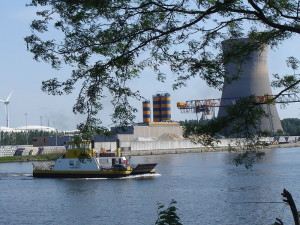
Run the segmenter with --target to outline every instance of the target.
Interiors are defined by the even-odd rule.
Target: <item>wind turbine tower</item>
[[[6,121],[6,127],[9,127],[9,117],[8,104],[11,102],[9,101],[13,92],[12,90],[11,92],[6,99],[7,100],[4,100],[0,99],[0,102],[3,102],[5,105]]]

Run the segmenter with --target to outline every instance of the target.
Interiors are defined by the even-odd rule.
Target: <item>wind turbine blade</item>
[[[0,102],[3,102],[4,104],[5,101],[0,99]]]
[[[9,102],[9,100],[13,92],[12,90],[11,92],[8,97],[7,96],[6,102]]]

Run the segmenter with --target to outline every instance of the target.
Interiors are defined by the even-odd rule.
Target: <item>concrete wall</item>
[[[17,156],[18,155],[23,155],[21,156],[30,155],[36,155],[38,153],[39,149],[38,147],[28,146],[24,147],[18,147],[15,152]]]
[[[0,146],[0,157],[2,157],[13,156],[16,150],[17,150],[17,146]]]
[[[118,134],[118,139],[119,137],[120,141],[126,142],[131,141],[135,141],[139,138],[147,138],[155,140],[156,139],[162,135],[165,134],[172,134],[180,136],[184,135],[183,134],[183,127],[181,126],[160,126],[156,127],[142,126],[134,126],[134,133],[132,134]]]
[[[173,149],[178,149],[195,148],[199,148],[204,147],[203,145],[199,144],[195,144],[192,142],[188,140],[179,141],[175,141],[171,140],[173,141],[149,141],[129,142],[121,142],[121,147],[126,146],[127,148],[130,147],[129,151],[130,150],[135,151],[150,150],[154,150]],[[218,147],[228,146],[229,144],[232,146],[236,146],[236,143],[237,139],[233,139],[229,140],[227,139],[223,139],[219,141],[221,142],[219,143],[215,143],[215,146]]]
[[[153,150],[159,150],[178,149],[200,148],[206,147],[200,144],[195,144],[189,140],[181,140],[183,141],[178,140],[178,141],[171,140],[169,141],[142,141],[124,142],[120,142],[120,145],[122,150],[140,151],[146,150],[144,151]],[[246,140],[244,139],[219,139],[218,142],[214,143],[214,147],[243,146],[245,145],[244,141]],[[274,140],[273,136],[268,138],[262,138],[261,141],[268,143],[272,143]],[[294,137],[293,140],[295,139]]]
[[[59,153],[64,153],[65,151],[65,147],[58,147],[46,146],[42,147],[24,146],[1,146],[0,149],[0,157],[13,156],[14,156],[16,152],[16,150],[18,154],[23,156],[28,155],[44,154]]]
[[[65,147],[63,146],[46,146],[42,147],[39,147],[39,148],[38,154],[44,154],[42,155],[48,154],[61,153],[65,153],[66,151]]]
[[[148,141],[142,142],[131,142],[131,146],[130,150],[134,151],[143,150],[154,150],[171,149],[175,149],[194,148],[203,147],[202,145],[198,144],[193,144],[192,142],[188,141],[151,141],[153,142]]]

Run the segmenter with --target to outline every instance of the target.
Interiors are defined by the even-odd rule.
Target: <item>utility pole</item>
[[[26,129],[26,143],[28,146],[28,135],[27,122],[27,115],[29,114],[25,113]]]
[[[56,139],[55,138],[56,142],[56,149],[57,147],[57,130],[55,126],[55,122],[53,120],[53,125],[55,129]]]

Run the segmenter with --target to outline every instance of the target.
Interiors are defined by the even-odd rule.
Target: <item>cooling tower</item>
[[[262,96],[266,94],[272,95],[272,93],[268,73],[268,66],[267,61],[268,47],[266,44],[262,49],[251,53],[242,64],[232,63],[225,65],[225,76],[229,77],[238,76],[240,77],[236,80],[235,80],[230,83],[224,83],[222,95],[222,99],[228,98],[243,97],[248,97],[252,95],[258,96]],[[275,105],[263,105],[266,112],[269,116],[269,118],[262,118],[261,123],[261,129],[266,130],[272,133],[283,129]],[[223,51],[225,54],[227,49],[232,48],[238,49],[238,47],[246,43],[250,43],[248,39],[236,39],[234,40],[227,40],[222,43],[223,47]],[[218,114],[218,117],[227,115],[226,108],[220,106]],[[223,104],[224,100],[220,103]]]
[[[151,110],[150,101],[148,100],[144,101],[143,102],[143,121],[144,123],[148,123],[151,122]]]

